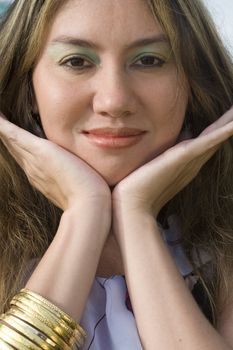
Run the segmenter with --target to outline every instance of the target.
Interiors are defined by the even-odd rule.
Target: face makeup
[[[133,171],[175,144],[183,124],[188,98],[188,91],[185,77],[178,76],[176,67],[168,40],[145,3],[140,0],[128,0],[121,1],[109,0],[94,0],[90,1],[70,0],[58,12],[51,26],[44,49],[33,72],[33,85],[42,125],[47,138],[81,158],[102,176],[110,186],[114,185]],[[86,133],[84,131],[101,128],[119,129],[126,128],[136,128],[144,132],[140,135],[118,135]],[[124,11],[127,7],[131,11]]]

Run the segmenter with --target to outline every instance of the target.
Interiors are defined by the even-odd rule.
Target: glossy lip
[[[146,132],[146,131],[135,128],[130,128],[126,127],[120,128],[115,128],[105,127],[107,128],[102,128],[86,130],[83,131],[84,134],[95,135],[107,137],[126,137],[138,135],[139,135]]]
[[[130,147],[140,142],[141,140],[144,136],[146,132],[141,132],[140,134],[127,136],[122,136],[110,134],[109,133],[104,135],[104,134],[83,133],[84,136],[87,137],[90,142],[96,146],[107,149],[116,149]]]

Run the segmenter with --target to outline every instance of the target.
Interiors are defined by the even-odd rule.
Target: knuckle
[[[12,144],[14,144],[18,143],[18,139],[17,134],[15,131],[12,131],[7,137],[7,141]]]

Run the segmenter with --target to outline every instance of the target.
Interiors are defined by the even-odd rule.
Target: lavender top
[[[120,275],[115,275],[107,278],[95,277],[80,324],[85,330],[87,334],[87,339],[83,349],[86,350],[143,350],[138,333],[133,312],[127,291],[127,287],[124,276]],[[185,279],[189,288],[192,289],[197,279],[192,274],[192,267],[185,255],[182,246],[180,232],[176,218],[173,216],[168,217],[168,224],[169,228],[165,230],[160,229],[163,238],[167,244],[169,250],[180,272]],[[205,256],[203,264],[209,259]]]

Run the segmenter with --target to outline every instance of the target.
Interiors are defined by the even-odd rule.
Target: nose
[[[133,90],[132,84],[128,75],[125,71],[113,67],[106,69],[102,68],[101,72],[96,76],[95,87],[95,91],[93,99],[93,109],[95,114],[99,114],[104,116],[108,116],[113,118],[117,118],[134,114],[136,110],[136,97]]]

